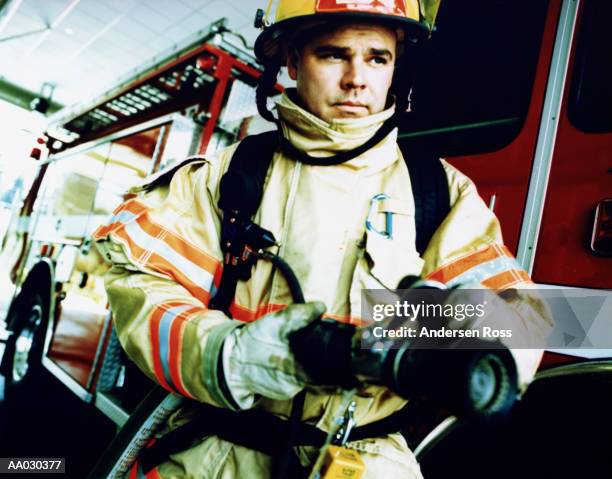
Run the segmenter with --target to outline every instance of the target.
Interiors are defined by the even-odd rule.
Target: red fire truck
[[[5,236],[1,255],[6,293],[14,295],[6,316],[7,329],[11,332],[1,366],[6,380],[6,399],[27,397],[51,373],[84,401],[91,403],[120,425],[143,394],[138,375],[131,381],[133,394],[123,384],[132,371],[115,342],[102,276],[108,267],[91,243],[90,236],[94,229],[108,219],[114,208],[125,199],[127,189],[151,174],[189,156],[225,146],[250,133],[269,128],[256,114],[254,87],[260,74],[260,67],[252,56],[219,21],[201,38],[185,42],[185,46],[166,60],[146,65],[134,77],[93,101],[64,110],[50,120],[46,145],[36,145],[50,154],[42,154],[37,177]]]
[[[400,141],[434,150],[472,178],[483,197],[501,220],[506,244],[541,287],[608,289],[612,287],[612,74],[612,33],[607,24],[612,15],[612,3],[601,0],[474,0],[466,11],[464,2],[446,2],[441,5],[436,34],[416,55],[411,108],[400,128]],[[42,370],[50,371],[83,400],[91,402],[118,425],[124,424],[149,386],[125,358],[114,335],[102,280],[106,266],[91,246],[89,235],[124,197],[125,188],[177,159],[228,144],[259,127],[251,111],[235,113],[253,105],[253,87],[260,72],[252,58],[214,31],[202,45],[189,47],[167,63],[156,65],[90,104],[59,113],[49,131],[51,155],[40,167],[40,174],[22,208],[21,220],[13,223],[3,246],[4,269],[10,273],[16,291],[6,320],[11,334],[3,362],[8,391],[24,387],[40,378]],[[597,385],[609,384],[612,358],[612,344],[606,349],[566,349],[547,352],[535,391],[557,391],[557,379],[580,385],[587,374],[592,398],[598,395]],[[436,433],[420,445],[421,459],[441,438]],[[569,395],[579,403],[585,397]]]

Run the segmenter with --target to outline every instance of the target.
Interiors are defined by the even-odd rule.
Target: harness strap
[[[450,200],[449,187],[445,171],[442,163],[438,156],[425,149],[400,143],[400,148],[409,171],[410,178],[415,205],[416,249],[422,256],[435,232],[447,216],[450,210]]]
[[[278,144],[278,135],[276,130],[246,137],[240,142],[220,183],[219,207],[223,212],[221,231],[221,245],[224,255],[224,265],[220,285],[209,306],[213,309],[221,310],[231,317],[229,308],[234,297],[238,280],[246,280],[250,278],[252,262],[243,260],[248,238],[247,229],[252,230],[258,228],[250,219],[257,211],[262,200],[265,182],[271,161]]]
[[[200,439],[211,436],[216,436],[224,440],[274,457],[283,453],[287,447],[287,439],[292,428],[292,445],[321,447],[325,442],[327,433],[313,425],[285,420],[266,411],[254,409],[242,411],[234,411],[205,404],[200,404],[198,413],[193,420],[169,432],[140,453],[139,462],[145,474],[156,466],[167,460],[170,455],[181,451],[193,445],[194,439]],[[348,442],[375,437],[383,437],[389,434],[398,432],[405,427],[413,415],[407,406],[383,419],[364,426],[355,427],[349,434]],[[266,431],[266,439],[262,440],[262,431]]]

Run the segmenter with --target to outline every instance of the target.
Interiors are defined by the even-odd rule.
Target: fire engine
[[[612,287],[612,165],[609,160],[612,149],[612,36],[606,22],[612,15],[612,3],[593,0],[479,1],[471,2],[469,15],[458,2],[443,2],[433,38],[416,53],[411,107],[400,127],[399,140],[411,147],[432,149],[474,180],[480,193],[501,220],[505,243],[541,287],[586,288],[603,291]],[[211,152],[263,127],[254,112],[254,87],[261,70],[248,52],[228,42],[217,24],[202,42],[189,46],[161,64],[151,65],[121,85],[93,101],[56,113],[47,132],[50,156],[40,162],[39,172],[21,209],[20,217],[9,226],[1,255],[4,270],[10,273],[15,293],[6,319],[11,334],[2,366],[7,382],[7,396],[29,387],[47,370],[71,390],[122,427],[151,385],[125,358],[114,333],[102,278],[107,267],[91,244],[89,236],[124,198],[126,189],[146,176],[192,154]],[[612,350],[571,349],[546,351],[540,375],[532,387],[537,391],[557,391],[558,379],[578,385],[587,374],[593,393],[610,378]],[[423,459],[450,429],[442,427],[422,443],[417,451]]]
[[[6,381],[6,398],[27,396],[44,379],[47,370],[84,401],[92,403],[118,424],[122,424],[143,394],[139,376],[125,360],[113,332],[103,281],[107,266],[89,240],[93,230],[107,219],[117,205],[127,198],[126,191],[149,175],[170,166],[172,162],[228,145],[248,134],[268,127],[256,117],[254,88],[261,71],[252,54],[235,41],[222,20],[212,25],[203,37],[188,38],[181,49],[163,61],[145,65],[130,79],[96,99],[60,112],[50,119],[46,145],[37,145],[39,160],[38,173],[18,214],[13,218],[4,239],[1,257],[14,294],[5,320],[10,333],[2,366]],[[125,381],[134,373],[137,379]]]

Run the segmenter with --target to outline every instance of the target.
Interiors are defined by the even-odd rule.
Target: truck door
[[[612,235],[611,215],[612,209],[612,61],[612,32],[608,21],[612,13],[612,2],[601,0],[581,1],[565,87],[547,189],[535,256],[532,276],[537,283],[599,288],[612,288],[612,252],[610,246]],[[594,225],[597,206],[599,205],[598,225]]]
[[[423,147],[444,158],[474,181],[481,196],[494,210],[501,222],[505,243],[512,252],[516,251],[527,193],[551,60],[562,3],[561,0],[477,0],[470,3],[471,15],[466,15],[464,2],[442,2],[435,34],[420,50],[407,52],[407,56],[414,55],[414,86],[411,98],[413,107],[400,128],[399,141],[406,143],[406,149]]]

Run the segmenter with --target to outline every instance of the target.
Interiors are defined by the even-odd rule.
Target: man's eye
[[[380,56],[382,57],[372,57],[371,61],[376,64],[383,65],[387,64],[388,62],[387,58]]]
[[[323,59],[336,60],[342,60],[344,57],[345,56],[340,53],[327,53],[322,56]]]

